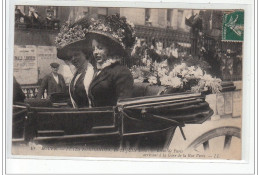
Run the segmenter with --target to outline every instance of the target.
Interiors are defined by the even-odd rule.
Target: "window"
[[[46,10],[45,8],[45,13],[47,14],[43,15],[47,17],[57,18],[57,7],[53,7],[52,6],[48,7]]]
[[[88,16],[89,14],[89,8],[88,6],[85,10],[84,8],[83,14],[84,16]]]
[[[145,9],[145,24],[149,26],[153,25],[152,24],[150,17],[151,17],[151,9]]]
[[[167,9],[167,27],[170,27],[171,26],[172,16],[172,11],[174,10],[170,9]]]
[[[183,10],[178,9],[178,13],[177,22],[178,29],[182,29],[183,26],[181,26],[182,24],[183,14]]]
[[[98,12],[96,13],[98,13],[98,17],[104,17],[108,15],[108,8],[105,8],[101,7],[103,8],[98,8]]]

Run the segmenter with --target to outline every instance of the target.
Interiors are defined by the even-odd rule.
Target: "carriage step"
[[[92,130],[92,132],[97,133],[102,132],[106,132],[115,131],[115,129],[116,129],[114,125],[110,126],[98,126],[94,127],[90,130]]]
[[[38,136],[38,137],[47,136],[63,136],[64,134],[64,130],[42,130],[37,132]]]

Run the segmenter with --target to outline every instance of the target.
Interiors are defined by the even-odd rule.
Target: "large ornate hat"
[[[117,50],[119,54],[124,54],[127,48],[131,48],[135,41],[135,36],[134,25],[127,21],[125,17],[120,17],[117,13],[116,15],[108,16],[102,19],[96,19],[98,20],[93,19],[83,18],[71,25],[66,24],[62,26],[61,30],[57,37],[55,41],[57,48],[57,57],[64,60],[68,59],[67,52],[69,48],[89,49],[91,48],[90,44],[90,40],[94,38],[101,38],[105,40],[109,40],[110,45],[113,47],[113,50]]]

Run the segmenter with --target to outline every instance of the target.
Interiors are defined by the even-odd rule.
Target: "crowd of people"
[[[172,42],[168,47],[165,47],[162,42],[158,41],[157,41],[154,39],[153,38],[151,43],[146,43],[148,42],[144,39],[140,39],[142,38],[138,39],[135,45],[131,54],[133,56],[137,56],[142,55],[140,56],[148,55],[152,52],[153,52],[159,56],[163,56],[176,58],[183,57],[187,56],[189,54],[187,51],[189,46],[185,47],[182,46],[176,42]],[[157,56],[153,56],[151,57],[155,57]]]
[[[40,14],[32,7],[30,7],[29,10],[28,14],[26,14],[23,12],[18,8],[15,9],[15,24],[16,28],[36,28],[41,29],[43,28],[51,30],[58,30],[60,26],[60,20],[54,17],[54,10],[50,9],[48,9],[46,10],[46,14]]]

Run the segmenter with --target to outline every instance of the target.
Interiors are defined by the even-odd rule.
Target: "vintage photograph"
[[[244,26],[244,9],[199,9],[111,7],[77,6],[16,5],[14,13],[13,87],[12,138],[11,155],[55,156],[130,158],[187,159],[209,159],[242,160],[242,86]]]

